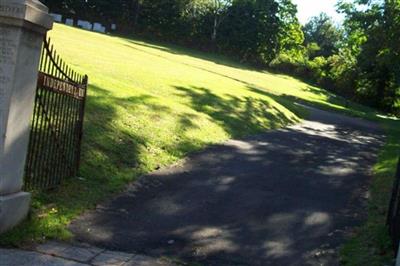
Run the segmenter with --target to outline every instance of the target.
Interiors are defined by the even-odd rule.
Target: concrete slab
[[[156,259],[151,257],[139,255],[137,255],[131,260],[124,264],[122,265],[125,266],[173,266],[176,265],[172,263],[161,259]]]
[[[51,266],[81,266],[85,265],[92,266],[177,266],[173,262],[164,257],[162,258],[156,258],[128,253],[109,251],[103,250],[84,243],[66,243],[51,241],[44,244],[38,245],[33,251],[12,249],[0,249],[0,266]]]
[[[52,241],[47,243],[40,245],[35,249],[42,253],[59,257],[76,261],[80,262],[84,262],[88,263],[102,252],[105,250],[90,246],[87,247],[74,245],[69,245],[69,244]]]
[[[35,252],[18,250],[0,249],[0,266],[33,266],[31,265],[38,266],[83,266],[88,264],[82,264],[77,262],[51,256]]]
[[[92,260],[92,265],[99,266],[122,266],[134,257],[134,254],[120,252],[107,251],[103,253],[94,258],[93,262]]]

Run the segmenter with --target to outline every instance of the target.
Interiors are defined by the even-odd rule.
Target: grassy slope
[[[54,29],[50,34],[57,49],[64,59],[78,71],[89,75],[90,84],[85,125],[81,178],[68,181],[56,192],[35,195],[34,207],[31,219],[10,233],[0,237],[0,244],[16,244],[22,241],[50,238],[68,238],[69,234],[65,227],[71,219],[100,200],[122,189],[123,185],[142,174],[177,161],[188,153],[213,143],[217,143],[233,137],[239,137],[296,122],[306,113],[292,102],[294,98],[328,109],[334,109],[365,117],[378,119],[373,111],[358,105],[347,103],[344,99],[290,77],[257,71],[224,59],[170,46],[159,46],[140,41],[97,34],[56,24]]]

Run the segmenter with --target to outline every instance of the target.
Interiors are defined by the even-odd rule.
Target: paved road
[[[242,140],[233,140],[221,145],[214,146],[191,156],[181,165],[158,171],[146,177],[113,200],[77,219],[71,226],[78,240],[115,250],[129,252],[137,252],[154,256],[166,255],[180,258],[189,262],[197,262],[201,265],[286,265],[338,265],[337,249],[350,229],[359,224],[365,214],[366,190],[377,153],[384,140],[383,133],[377,125],[363,120],[311,109],[311,116],[304,123],[284,129],[265,133]]]

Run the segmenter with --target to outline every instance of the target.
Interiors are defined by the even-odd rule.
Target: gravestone
[[[83,20],[78,20],[77,23],[78,26],[84,29],[88,30],[92,30],[92,24],[90,22]]]
[[[37,0],[1,0],[0,5],[0,233],[10,229],[21,221],[28,213],[30,202],[30,194],[22,191],[25,162],[28,147],[30,128],[30,121],[32,116],[38,71],[38,67],[43,38],[47,31],[52,28],[53,21],[46,7]]]
[[[66,25],[73,26],[74,24],[74,20],[69,18],[67,18],[65,22]]]
[[[51,13],[49,14],[54,18],[52,19],[56,22],[62,22],[62,16],[61,14]]]
[[[93,31],[104,33],[105,33],[105,27],[100,23],[94,23],[93,26]]]
[[[117,28],[116,24],[111,24],[111,30],[115,31]]]
[[[85,26],[87,22],[88,21],[78,20],[77,22],[77,26],[81,28],[85,28]]]

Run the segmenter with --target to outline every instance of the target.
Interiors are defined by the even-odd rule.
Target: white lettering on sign
[[[58,92],[70,95],[76,98],[80,99],[84,98],[85,94],[85,89],[82,88],[76,85],[63,80],[61,80],[45,74],[44,73],[40,73],[39,80],[38,78],[39,86],[43,86],[44,88],[52,90]]]

